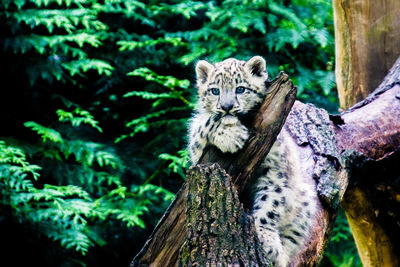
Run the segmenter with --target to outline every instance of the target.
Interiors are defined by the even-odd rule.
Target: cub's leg
[[[286,267],[290,260],[281,238],[280,227],[282,216],[286,199],[285,197],[274,191],[279,191],[280,186],[273,183],[264,177],[260,177],[263,181],[258,184],[261,187],[257,194],[255,203],[253,207],[253,213],[257,235],[262,243],[264,250],[271,261],[273,261],[274,266],[282,267]]]
[[[201,157],[203,153],[205,148],[209,142],[209,137],[210,131],[214,130],[220,124],[219,119],[217,115],[200,113],[194,116],[191,120],[189,130],[189,149],[191,160],[193,165],[197,164]]]
[[[282,239],[281,227],[283,223],[287,223],[286,212],[290,192],[287,173],[286,163],[282,156],[282,148],[278,139],[272,147],[266,159],[260,166],[259,174],[255,187],[255,197],[253,207],[253,215],[255,219],[256,232],[263,245],[264,250],[269,258],[274,262],[274,266],[283,267],[287,267],[290,260],[289,256]]]
[[[289,262],[289,258],[284,251],[280,236],[279,237],[279,232],[275,227],[268,223],[264,223],[263,217],[259,218],[256,214],[255,221],[255,225],[259,240],[260,240],[266,253],[268,258],[272,261],[273,266],[280,267],[287,267]]]

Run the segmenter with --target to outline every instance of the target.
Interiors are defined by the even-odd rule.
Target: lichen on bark
[[[187,174],[187,181],[189,192],[187,199],[186,224],[187,228],[185,241],[180,252],[179,266],[270,266],[258,239],[255,233],[253,218],[247,214],[239,200],[238,194],[231,181],[231,177],[217,164],[210,165],[200,165],[190,168]]]

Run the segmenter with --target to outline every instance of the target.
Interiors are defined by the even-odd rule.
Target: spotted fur
[[[198,94],[199,99],[195,113],[190,123],[189,136],[189,147],[192,163],[195,164],[199,161],[204,149],[208,145],[213,145],[225,153],[235,153],[242,148],[249,136],[249,130],[245,125],[246,119],[251,119],[253,111],[256,111],[268,92],[265,83],[268,78],[265,60],[258,55],[247,61],[241,61],[231,58],[213,65],[203,60],[198,62],[196,67]],[[276,266],[283,267],[289,266],[291,260],[304,246],[305,239],[309,233],[311,227],[310,220],[315,212],[316,195],[314,189],[316,185],[305,182],[293,171],[300,167],[300,161],[295,149],[296,144],[287,136],[287,132],[282,131],[270,152],[258,170],[259,175],[255,184],[253,197],[254,201],[252,213],[255,219],[256,231],[266,253]]]

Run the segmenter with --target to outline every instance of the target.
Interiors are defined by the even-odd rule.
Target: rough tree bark
[[[400,242],[394,238],[400,235],[400,205],[400,184],[398,164],[389,159],[385,152],[395,151],[384,146],[394,146],[399,143],[400,136],[390,134],[395,128],[381,128],[382,120],[386,120],[386,125],[395,125],[400,119],[396,109],[391,109],[389,104],[383,112],[383,106],[374,106],[381,112],[364,113],[362,119],[368,122],[376,122],[374,127],[362,127],[349,132],[349,136],[342,135],[343,147],[349,147],[358,153],[357,165],[361,165],[351,171],[351,177],[355,182],[351,183],[342,203],[344,208],[362,261],[364,266],[398,266],[400,262]],[[334,0],[336,55],[336,76],[341,108],[348,108],[368,95],[384,77],[400,53],[400,0],[358,0],[352,1]],[[370,101],[378,95],[399,83],[399,70],[395,67],[387,80],[380,87],[364,104],[356,105],[353,109],[366,109],[361,106]],[[361,119],[344,113],[345,120],[353,121]],[[384,117],[375,116],[382,113],[388,114]],[[377,136],[383,129],[387,132]],[[369,134],[369,139],[361,138]],[[393,94],[392,101],[397,102]],[[397,158],[393,154],[391,158]]]
[[[237,266],[270,266],[264,254],[262,247],[256,235],[252,217],[247,215],[239,199],[239,196],[231,181],[231,177],[221,168],[216,164],[212,165],[198,165],[190,169],[187,176],[187,182],[188,188],[186,221],[187,232],[185,241],[180,252],[179,266],[216,266],[220,265]]]

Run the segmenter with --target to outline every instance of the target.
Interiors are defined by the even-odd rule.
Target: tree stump
[[[179,266],[270,266],[258,239],[255,232],[253,218],[246,214],[242,204],[240,203],[238,193],[233,184],[229,175],[217,164],[210,165],[199,165],[190,168],[187,174],[187,184],[188,188],[186,221],[187,231],[187,236],[180,253]]]

